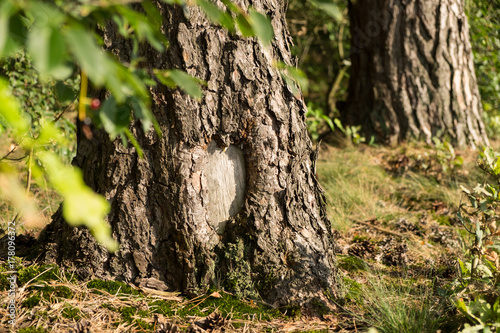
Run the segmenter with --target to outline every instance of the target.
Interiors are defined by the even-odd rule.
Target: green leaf
[[[282,62],[277,62],[276,66],[280,71],[283,77],[283,75],[289,77],[299,84],[299,85],[303,91],[307,91],[309,86],[309,82],[307,77],[305,73],[301,70],[295,67],[291,66],[288,65]],[[295,92],[294,95],[296,95]]]
[[[322,10],[329,15],[336,19],[336,20],[341,21],[342,19],[342,13],[337,5],[331,0],[310,0],[313,4]]]
[[[63,133],[59,129],[54,126],[54,123],[50,122],[45,122],[42,127],[38,136],[35,141],[37,145],[42,146],[47,145],[51,145],[55,143],[59,143],[62,145],[70,145]]]
[[[460,310],[463,314],[468,315],[469,313],[468,309],[463,299],[460,299],[456,301],[455,304],[458,310]]]
[[[65,35],[67,44],[81,67],[87,74],[91,81],[98,86],[102,86],[105,82],[107,77],[115,74],[110,72],[109,69],[112,68],[109,64],[109,60],[101,48],[97,46],[95,39],[91,33],[76,25],[73,25],[67,29]]]
[[[295,81],[299,84],[300,88],[304,91],[308,91],[309,87],[309,81],[305,73],[301,70],[297,68],[288,65],[287,70],[288,72]]]
[[[454,160],[453,159],[453,164],[458,167],[461,167],[464,163],[464,159],[460,156],[456,156]]]
[[[335,118],[334,121],[335,125],[345,134],[347,135],[347,131],[346,130],[342,124],[340,120],[341,119]]]
[[[497,157],[495,163],[493,165],[493,171],[494,175],[499,175],[500,173],[500,157]]]
[[[492,166],[495,159],[495,155],[492,149],[490,148],[486,148],[484,151],[484,156],[489,166]]]
[[[77,96],[77,92],[74,90],[68,85],[61,81],[58,81],[55,85],[55,89],[58,100],[62,105],[67,105],[71,103],[75,100]]]
[[[166,85],[172,88],[179,87],[192,97],[198,100],[202,98],[203,94],[199,84],[205,84],[205,82],[199,79],[195,78],[191,76],[185,72],[180,70],[172,69],[174,70],[155,70],[154,72],[156,76],[162,84]]]
[[[254,9],[250,9],[250,22],[253,29],[258,38],[262,41],[264,45],[269,45],[274,37],[274,31],[270,19],[266,16],[258,12]]]
[[[220,9],[218,6],[206,0],[197,0],[196,2],[198,6],[202,9],[209,19],[211,21],[214,23],[219,24],[226,28],[229,31],[233,33],[235,30],[234,24],[231,15],[225,11]]]
[[[117,105],[116,101],[112,95],[102,105],[100,109],[99,116],[100,119],[104,128],[109,135],[112,141],[119,135],[123,133],[128,127],[130,123],[131,108],[127,105]]]
[[[128,139],[129,139],[136,150],[137,153],[140,159],[141,157],[141,160],[144,156],[144,154],[141,147],[136,139],[128,129],[128,128],[124,130],[124,133]]]
[[[321,117],[328,125],[332,131],[335,131],[335,127],[333,122],[331,118],[323,114],[322,116],[321,114]]]
[[[474,193],[479,194],[477,195],[482,194],[488,196],[492,196],[492,194],[485,189],[482,185],[479,184],[473,189]]]
[[[79,169],[69,166],[64,165],[53,152],[42,152],[38,156],[43,165],[48,176],[49,181],[55,189],[61,193],[64,198],[63,207],[63,216],[68,223],[75,226],[84,225],[89,229],[98,242],[102,244],[110,251],[114,251],[118,249],[118,245],[111,235],[111,229],[105,219],[110,210],[110,205],[104,197],[95,193],[84,183],[82,174]]]
[[[300,95],[300,91],[297,86],[295,81],[286,73],[285,72],[281,72],[281,75],[290,91],[294,96],[298,96]]]
[[[17,13],[10,18],[7,39],[2,51],[0,47],[0,57],[6,56],[10,56],[21,50],[21,48],[25,46],[28,34],[28,30],[26,26],[27,18],[23,17],[18,13]]]
[[[147,17],[136,11],[124,6],[118,6],[117,9],[121,16],[121,17],[114,18],[120,28],[123,36],[127,37],[129,30],[133,30],[135,33],[139,42],[146,40],[158,51],[160,52],[164,51],[165,47],[168,43],[168,42],[164,35],[160,32],[161,18],[156,8],[152,4],[147,5],[148,2],[144,2],[143,5],[149,16]]]
[[[9,24],[10,18],[14,13],[14,7],[12,2],[8,0],[9,1],[3,1],[0,5],[0,58],[7,53],[4,51],[9,35]]]
[[[238,14],[236,17],[236,22],[238,27],[240,31],[244,37],[251,37],[255,36],[255,33],[251,25],[246,16],[242,14]]]
[[[2,123],[12,129],[16,135],[18,139],[22,139],[23,137],[27,136],[30,126],[30,122],[26,118],[25,114],[21,112],[20,106],[18,102],[12,93],[7,83],[4,79],[0,78],[0,119],[3,119]]]
[[[149,131],[152,124],[157,134],[161,137],[162,133],[159,124],[157,120],[151,111],[144,103],[144,102],[134,97],[130,97],[129,102],[131,106],[134,113],[135,118],[141,120],[142,125],[145,132]]]
[[[109,75],[105,78],[106,80],[106,87],[111,93],[115,100],[119,103],[123,103],[126,101],[127,95],[131,95],[134,90],[128,85],[123,82],[124,78],[131,75],[127,68],[119,63],[114,61],[110,61],[108,69],[110,73],[117,73],[114,75]]]
[[[105,78],[105,83],[106,87],[111,93],[118,104],[122,104],[126,102],[127,96],[134,95],[143,100],[148,101],[150,96],[145,84],[147,81],[142,79],[128,68],[116,61],[112,61],[108,61],[107,75]]]
[[[460,185],[461,190],[467,194],[471,194],[470,190],[469,190],[462,185]]]
[[[160,31],[163,20],[163,16],[160,13],[155,5],[149,0],[145,1],[144,0],[141,4],[146,14],[144,17],[146,17],[149,22],[151,23],[151,27],[152,27],[156,30]]]
[[[227,6],[227,8],[234,13],[244,14],[244,12],[242,8],[235,4],[230,0],[221,0],[222,3]]]
[[[462,276],[463,277],[470,274],[470,272],[464,264],[462,260],[458,259],[460,270],[460,272]]]
[[[38,71],[44,76],[53,76],[54,78],[62,80],[66,78],[71,74],[71,70],[64,65],[65,55],[65,45],[63,36],[58,28],[50,26],[44,26],[42,27],[34,26],[30,32],[27,46],[29,51],[33,58],[34,64]]]
[[[475,232],[476,242],[477,246],[480,247],[482,246],[483,236],[484,235],[482,229],[481,230],[481,225],[479,221],[476,224],[476,234]]]

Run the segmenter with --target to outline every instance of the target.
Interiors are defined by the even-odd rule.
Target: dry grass
[[[434,167],[430,167],[426,174],[411,169],[407,170],[397,170],[390,164],[390,160],[395,160],[402,155],[415,159],[421,156],[428,156],[431,160],[435,149],[427,147],[407,145],[394,150],[390,148],[352,147],[341,149],[326,147],[320,157],[317,168],[320,182],[325,190],[328,202],[328,212],[334,229],[345,231],[352,227],[352,220],[381,220],[385,222],[431,209],[433,203],[441,202],[450,210],[457,209],[461,198],[460,184],[469,185],[475,185],[480,176],[475,167],[477,152],[467,151],[460,153],[464,158],[464,165],[443,176],[436,161]]]
[[[19,286],[16,297],[17,311],[16,331],[24,329],[38,329],[42,332],[77,332],[77,325],[84,326],[92,332],[153,332],[164,322],[169,322],[184,330],[214,312],[222,314],[225,320],[223,327],[226,332],[276,332],[327,331],[333,328],[338,328],[338,320],[332,317],[323,320],[305,315],[297,317],[289,317],[277,310],[267,309],[253,301],[243,299],[237,300],[232,294],[219,290],[213,290],[194,299],[187,299],[178,293],[162,292],[146,289],[141,289],[120,283],[124,290],[120,287],[112,293],[100,288],[89,287],[90,283],[76,280],[70,274],[62,272],[56,266],[40,267],[35,264],[27,263],[33,277]],[[2,290],[0,297],[0,332],[7,332],[12,328],[7,324],[8,314],[6,307],[8,300],[7,290]],[[21,268],[19,276],[25,276],[26,268]],[[3,271],[0,276],[4,276],[11,273]]]

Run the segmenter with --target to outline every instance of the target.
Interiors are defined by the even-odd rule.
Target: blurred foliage
[[[500,59],[499,55],[500,45],[500,0],[466,0],[466,8],[469,19],[470,33],[472,47],[474,55],[475,68],[484,111],[484,116],[490,137],[500,137]]]
[[[290,0],[287,15],[289,29],[293,39],[292,53],[297,57],[297,67],[304,71],[309,80],[309,90],[303,94],[310,109],[309,115],[313,118],[309,122],[309,128],[316,140],[327,132],[334,130],[334,126],[331,126],[333,119],[339,116],[336,104],[344,102],[346,98],[349,75],[348,71],[350,63],[349,58],[350,41],[349,26],[347,11],[347,0],[333,0],[332,3],[337,7],[335,20],[332,13],[322,10],[316,4],[303,0]]]
[[[304,71],[309,79],[309,90],[305,97],[308,101],[325,110],[329,110],[328,96],[337,76],[345,66],[349,58],[349,26],[347,14],[346,1],[340,0],[334,0],[342,14],[341,20],[336,20],[310,3],[304,0],[290,0],[287,15],[289,28],[293,39],[292,53],[297,57],[297,66]],[[345,99],[348,78],[346,74],[341,88],[335,92],[336,101]]]
[[[34,68],[32,59],[29,54],[21,50],[11,57],[7,58],[0,62],[0,75],[7,77],[13,94],[19,102],[22,108],[29,116],[32,133],[39,133],[42,125],[45,120],[54,121],[55,126],[68,138],[67,144],[62,145],[52,142],[48,148],[56,152],[65,163],[69,164],[76,151],[76,128],[75,124],[76,112],[75,106],[77,94],[79,87],[79,76],[73,76],[63,81],[57,81],[49,78],[45,80],[41,78],[38,71]]]

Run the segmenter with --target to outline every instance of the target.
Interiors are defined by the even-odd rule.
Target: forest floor
[[[228,292],[214,288],[194,299],[188,299],[178,294],[141,289],[116,281],[81,281],[70,273],[52,265],[38,264],[19,257],[16,332],[172,332],[179,331],[204,332],[365,332],[374,327],[380,332],[458,332],[467,321],[453,303],[458,296],[453,291],[460,278],[459,260],[467,261],[470,236],[459,223],[456,214],[463,196],[459,185],[471,188],[486,178],[476,166],[478,151],[454,151],[442,145],[436,147],[409,144],[395,148],[348,145],[344,148],[322,147],[316,170],[328,200],[328,212],[336,240],[339,267],[343,275],[345,298],[336,305],[334,310],[313,314],[297,308],[273,309],[255,300],[241,299]],[[16,246],[28,248],[59,203],[59,196],[36,188],[37,198],[44,209],[40,224],[21,226]],[[0,332],[8,332],[8,268],[4,257],[0,264]],[[1,206],[0,230],[14,214],[7,205]]]

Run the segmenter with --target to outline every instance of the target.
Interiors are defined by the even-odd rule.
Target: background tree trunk
[[[103,131],[94,130],[92,140],[80,138],[75,164],[82,169],[87,183],[110,201],[112,208],[109,219],[114,235],[120,244],[120,250],[111,256],[93,240],[87,230],[68,227],[58,212],[41,237],[47,259],[76,266],[78,273],[84,277],[114,277],[148,287],[195,292],[211,284],[221,283],[246,296],[258,295],[272,304],[304,304],[325,294],[336,295],[338,285],[331,228],[325,213],[325,200],[316,177],[312,147],[305,125],[305,107],[303,101],[295,98],[285,85],[279,73],[271,64],[273,58],[292,64],[288,46],[289,38],[284,16],[285,5],[279,0],[253,0],[252,5],[272,18],[276,36],[271,49],[267,51],[255,40],[229,35],[227,31],[211,24],[196,7],[181,8],[159,4],[164,18],[164,31],[170,42],[170,48],[165,55],[148,48],[141,51],[149,68],[180,68],[208,83],[203,99],[197,102],[179,90],[173,90],[161,85],[153,89],[153,110],[161,126],[163,137],[159,139],[155,133],[143,133],[139,124],[134,123],[132,129],[144,150],[145,159],[139,159],[133,148],[124,148],[118,139],[111,143]],[[125,62],[132,49],[110,26],[105,30],[105,44]]]
[[[361,125],[363,131],[368,138],[373,135],[382,142],[391,144],[403,141],[413,137],[431,142],[432,137],[448,139],[454,144],[475,146],[479,144],[488,144],[481,116],[482,108],[475,75],[467,21],[462,0],[357,0],[350,3],[351,37],[351,57],[352,65],[347,106],[343,114],[344,121],[349,125]]]

